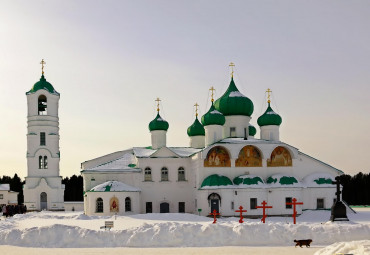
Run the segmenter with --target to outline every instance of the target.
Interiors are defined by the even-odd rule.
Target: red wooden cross
[[[244,222],[243,219],[242,213],[245,212],[247,212],[247,210],[243,210],[243,207],[241,206],[240,205],[239,210],[234,211],[236,212],[240,212],[240,218],[239,223],[243,223]]]
[[[272,208],[272,206],[266,206],[267,204],[264,200],[261,204],[263,205],[261,206],[256,206],[256,208],[262,208],[263,210],[263,216],[261,220],[264,224],[265,222],[266,217],[265,210],[267,208]]]
[[[214,211],[208,215],[213,215],[214,217],[213,225],[214,224],[218,221],[217,220],[216,216],[221,214],[219,212],[218,214],[215,208]]]
[[[303,202],[297,202],[297,200],[298,199],[294,198],[292,199],[292,203],[285,203],[288,205],[293,205],[293,215],[292,215],[294,220],[294,224],[296,224],[296,217],[297,213],[296,210],[296,205],[303,205]]]

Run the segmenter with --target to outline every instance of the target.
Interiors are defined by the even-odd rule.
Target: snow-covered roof
[[[115,181],[109,181],[105,182],[96,186],[90,190],[88,191],[91,192],[136,192],[141,191],[140,189],[133,187],[121,182]]]
[[[267,184],[271,187],[303,187],[303,185],[298,180],[296,177],[289,175],[277,174],[275,174],[267,178]]]
[[[0,190],[6,191],[10,191],[10,184],[0,184]]]
[[[307,187],[334,187],[334,186],[331,181],[335,181],[335,179],[332,175],[325,173],[315,173],[305,177],[302,181],[303,184]]]
[[[201,151],[203,149],[197,149],[189,147],[165,147],[180,157],[189,157],[196,153]],[[160,149],[156,150],[155,150],[149,147],[134,147],[133,149],[134,153],[137,158],[147,158],[151,156]]]
[[[88,169],[84,169],[83,172],[109,172],[114,171],[133,172],[140,171],[140,169],[136,168],[136,163],[137,165],[136,159],[134,155],[130,153],[127,153],[122,156],[118,158],[101,164],[94,167]]]

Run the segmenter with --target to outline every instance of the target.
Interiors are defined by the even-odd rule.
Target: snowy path
[[[162,253],[178,247],[191,247],[170,252],[180,254],[184,251],[188,251],[187,254],[206,254],[214,249],[224,255],[226,247],[232,249],[236,254],[248,252],[246,249],[254,249],[252,254],[269,254],[268,249],[274,246],[274,254],[290,254],[312,254],[316,251],[320,254],[330,254],[329,250],[323,253],[319,249],[337,242],[348,242],[356,240],[368,240],[370,236],[370,210],[363,210],[356,214],[349,213],[350,222],[337,223],[327,222],[330,216],[330,211],[305,211],[297,220],[297,225],[292,224],[292,218],[278,217],[267,218],[267,224],[263,224],[258,220],[245,219],[245,223],[239,224],[237,218],[221,218],[217,224],[212,224],[212,219],[191,214],[147,214],[127,216],[107,217],[88,217],[79,212],[52,212],[30,213],[0,221],[0,250],[18,250],[24,254],[44,254],[48,249],[26,248],[6,246],[40,247],[53,248],[53,253],[71,251],[71,254],[102,254],[107,250],[100,247],[108,247],[113,253],[123,251],[127,254],[142,254],[139,252],[150,250],[150,254]],[[314,239],[312,248],[294,248],[293,239]],[[346,248],[358,247],[365,250],[367,242],[363,249],[360,242],[350,245],[346,243],[331,247],[335,251]],[[111,231],[99,230],[106,220],[113,220],[115,225]],[[213,248],[193,248],[195,247],[215,247]],[[158,247],[174,247],[162,249]]]

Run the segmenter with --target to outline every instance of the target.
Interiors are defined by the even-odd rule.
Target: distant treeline
[[[63,179],[62,178],[62,183],[65,184],[64,200],[67,201],[83,201],[83,179],[81,175],[78,176],[74,175],[71,178],[67,177]],[[10,184],[10,190],[14,191],[19,192],[18,197],[18,203],[21,204],[23,203],[23,190],[22,188],[25,182],[21,180],[17,174],[16,173],[13,177],[7,176],[0,177],[0,184]]]
[[[347,175],[341,175],[340,178],[341,183],[343,186],[343,192],[342,196],[344,201],[345,201],[350,205],[370,205],[370,174],[364,174],[361,172],[353,176]],[[65,186],[64,201],[83,201],[83,179],[81,175],[78,176],[74,175],[71,178],[67,177],[62,180],[62,182]],[[23,193],[22,186],[24,185],[24,181],[21,180],[16,173],[13,177],[6,176],[0,177],[0,184],[5,183],[10,184],[10,189],[13,191],[19,192],[18,201],[21,205],[23,202]]]
[[[340,181],[343,186],[343,190],[342,199],[350,205],[370,205],[370,173],[366,174],[360,172],[354,176],[346,175],[340,175]]]

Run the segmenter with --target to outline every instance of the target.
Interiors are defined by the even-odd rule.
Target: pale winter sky
[[[210,106],[208,88],[215,86],[217,97],[223,94],[229,84],[230,74],[228,64],[232,61],[236,66],[235,80],[239,90],[253,101],[255,108],[251,122],[259,130],[256,121],[266,107],[265,90],[270,87],[273,92],[273,108],[284,118],[280,128],[281,140],[298,148],[302,151],[350,174],[369,171],[370,117],[370,1],[324,1],[320,0],[306,1],[224,1],[211,0],[185,1],[156,0],[146,1],[49,1],[35,0],[31,1],[3,0],[0,9],[0,117],[0,175],[26,175],[26,92],[39,80],[41,73],[41,58],[46,60],[45,77],[60,94],[61,176],[69,176],[79,173],[81,162],[103,155],[135,146],[150,146],[149,122],[155,117],[155,97],[163,99],[161,114],[170,124],[167,137],[169,146],[188,146],[187,128],[194,120],[194,103],[199,102],[202,115]]]

